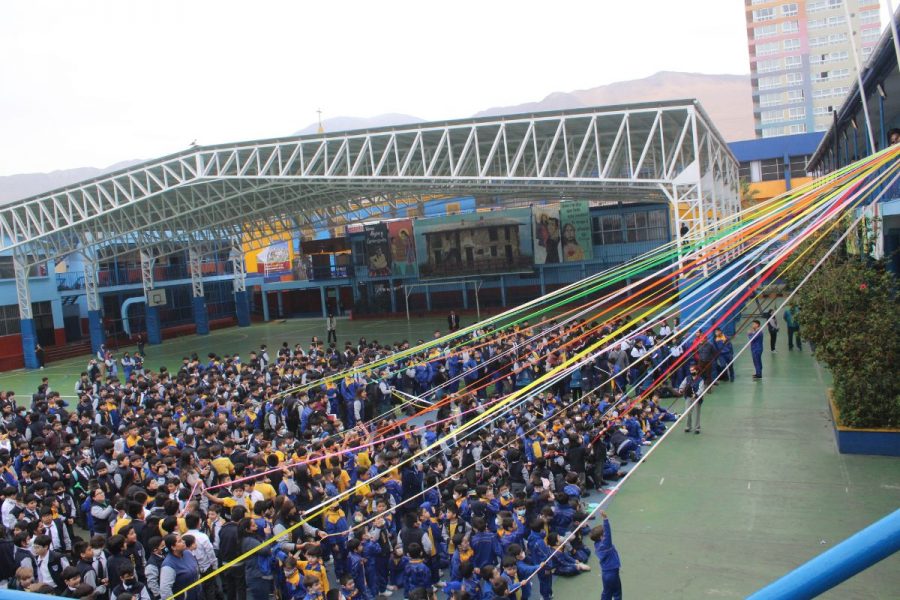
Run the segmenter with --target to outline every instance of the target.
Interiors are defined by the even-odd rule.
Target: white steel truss
[[[696,101],[682,101],[509,116],[324,134],[196,148],[0,208],[0,250],[26,249],[23,255],[36,262],[61,257],[89,241],[105,256],[137,250],[155,257],[192,248],[199,255],[222,251],[235,237],[243,242],[263,239],[274,223],[293,229],[348,221],[347,214],[376,215],[418,194],[487,195],[542,194],[553,197],[629,201],[668,200],[673,206],[676,239],[699,237],[705,225],[723,225],[735,216],[739,205],[737,162]]]
[[[28,274],[29,268],[25,257],[19,252],[13,252],[13,263],[19,313],[21,319],[32,319],[32,309],[30,292],[30,288],[28,284]]]
[[[198,247],[191,247],[189,250],[188,264],[190,273],[193,297],[204,297],[204,289],[202,273],[202,256]]]

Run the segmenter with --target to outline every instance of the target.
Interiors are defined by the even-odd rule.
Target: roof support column
[[[14,252],[13,257],[14,274],[16,286],[17,299],[21,323],[20,328],[25,368],[34,369],[40,366],[37,359],[36,347],[38,343],[35,324],[33,319],[31,301],[30,288],[28,280],[28,264],[25,256],[18,252]]]
[[[149,251],[141,251],[140,255],[141,259],[141,265],[142,283],[146,302],[145,311],[145,318],[148,344],[155,345],[160,344],[162,340],[161,329],[161,321],[158,307],[149,305],[150,294],[155,288],[154,273],[154,269],[156,262],[156,257]]]
[[[90,338],[92,350],[95,355],[105,342],[105,332],[103,327],[102,314],[99,290],[98,275],[99,268],[95,249],[86,249],[82,252],[83,258],[85,289]]]
[[[195,247],[189,248],[189,266],[192,290],[192,298],[193,314],[196,326],[196,333],[199,335],[208,335],[210,331],[208,311],[206,301],[202,273],[202,259],[199,249]]]
[[[250,318],[249,297],[246,285],[246,272],[244,256],[241,246],[240,241],[234,239],[229,254],[229,259],[232,263],[233,275],[233,285],[235,300],[235,310],[238,326],[242,327],[246,327],[250,325]]]

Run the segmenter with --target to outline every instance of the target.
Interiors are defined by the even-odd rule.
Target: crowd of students
[[[25,399],[11,392],[0,393],[0,468],[3,477],[0,542],[0,578],[12,588],[103,600],[159,600],[177,596],[189,600],[300,600],[330,597],[367,599],[394,594],[409,598],[553,598],[553,577],[573,577],[590,569],[593,549],[603,574],[604,598],[621,597],[617,559],[608,522],[592,527],[584,497],[615,480],[676,417],[669,409],[678,396],[692,397],[722,369],[727,380],[730,341],[718,331],[714,339],[660,341],[672,335],[670,325],[645,323],[617,333],[604,352],[573,369],[557,370],[567,359],[620,328],[621,321],[606,324],[545,321],[498,330],[483,329],[445,343],[438,332],[427,349],[409,354],[409,343],[349,342],[342,349],[314,338],[306,347],[259,348],[244,359],[237,354],[189,356],[176,369],[101,371],[95,360],[76,385],[76,400],[65,400],[46,377],[38,392]],[[560,371],[548,385],[519,392],[544,375]]]

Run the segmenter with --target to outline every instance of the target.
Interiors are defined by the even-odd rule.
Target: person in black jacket
[[[218,535],[219,545],[218,554],[221,565],[227,564],[242,554],[239,528],[238,524],[246,515],[246,508],[239,505],[232,507],[229,520],[219,531]],[[235,567],[224,571],[221,576],[226,600],[246,600],[246,586],[243,568]]]

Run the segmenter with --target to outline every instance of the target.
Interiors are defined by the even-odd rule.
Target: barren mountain
[[[589,89],[566,93],[554,92],[540,101],[510,106],[490,108],[474,116],[483,116],[600,106],[685,98],[695,98],[699,100],[715,126],[727,141],[753,138],[755,134],[753,120],[750,75],[712,75],[663,71],[642,79],[618,82]]]

